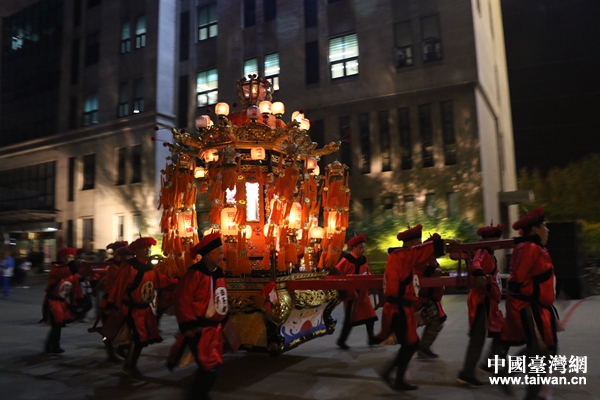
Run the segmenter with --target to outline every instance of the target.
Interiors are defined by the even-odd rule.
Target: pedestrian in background
[[[14,252],[10,247],[5,245],[5,250],[2,259],[2,271],[3,289],[3,293],[4,297],[9,297],[10,291],[11,281],[14,274],[15,260],[13,256]]]

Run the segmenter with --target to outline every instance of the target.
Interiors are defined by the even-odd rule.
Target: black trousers
[[[355,304],[355,300],[353,300],[348,302],[348,305],[345,310],[345,314],[344,321],[342,329],[340,336],[338,340],[339,343],[345,343],[353,327],[352,316]],[[369,343],[374,342],[374,324],[375,320],[369,320],[365,322],[368,338]]]
[[[487,335],[487,314],[484,303],[477,306],[475,317],[470,332],[470,337],[469,342],[465,356],[463,367],[461,372],[466,376],[471,378],[475,377],[475,370],[483,349]]]

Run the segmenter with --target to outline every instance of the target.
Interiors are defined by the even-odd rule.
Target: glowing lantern
[[[279,118],[283,113],[284,115],[285,109],[284,104],[281,102],[274,102],[271,107],[271,113],[274,115]]]
[[[260,116],[260,112],[259,107],[255,105],[252,105],[248,107],[247,112],[247,117],[253,121],[256,121]]]
[[[197,179],[201,179],[205,178],[206,174],[206,169],[200,166],[199,166],[195,168],[194,173],[194,177]]]
[[[310,129],[310,121],[307,119],[306,118],[302,118],[299,122],[300,122],[300,129],[301,129],[306,131]]]
[[[238,227],[235,221],[235,217],[237,210],[235,207],[225,207],[221,212],[221,233],[228,236],[237,235],[238,231]]]
[[[328,236],[332,236],[335,233],[337,225],[338,217],[339,213],[335,211],[330,211],[328,214],[327,221],[327,225],[325,229]]]
[[[312,175],[319,175],[320,173],[320,169],[318,165],[312,170],[313,171],[309,173]]]
[[[253,147],[251,150],[251,159],[254,160],[264,160],[266,157],[266,153],[264,148],[262,147]]]
[[[309,170],[314,170],[317,166],[317,162],[316,158],[312,157],[308,157],[306,160],[306,168]]]
[[[288,227],[291,229],[299,229],[301,226],[302,221],[301,218],[301,211],[302,213],[301,204],[298,202],[293,202],[291,205],[292,208],[289,214],[288,221]]]
[[[322,227],[316,226],[312,228],[309,233],[309,237],[312,239],[323,239],[324,235],[324,231]]]
[[[216,104],[215,109],[215,113],[220,117],[227,116],[229,113],[229,106],[228,104],[223,102],[220,102]]]
[[[216,149],[208,149],[206,150],[205,150],[203,158],[206,163],[217,161],[219,157]]]
[[[304,120],[304,114],[298,111],[296,111],[292,113],[292,117],[291,120],[294,121],[300,122],[303,118]]]
[[[272,104],[270,101],[264,100],[266,101],[261,101],[259,104],[259,109],[261,114],[271,114]]]
[[[278,235],[278,226],[274,224],[265,224],[263,230],[264,236],[267,237],[269,236],[269,230],[272,229],[272,237],[277,237]]]
[[[252,228],[248,225],[244,225],[246,226],[242,229],[245,234],[245,238],[248,239],[250,239],[252,236]]]
[[[192,211],[183,211],[178,214],[178,232],[179,236],[184,237],[189,237],[193,236],[194,232],[193,221],[192,219],[193,215]]]
[[[208,126],[210,119],[210,117],[206,115],[200,115],[202,116],[198,116],[195,120],[195,124],[196,128],[205,128]]]

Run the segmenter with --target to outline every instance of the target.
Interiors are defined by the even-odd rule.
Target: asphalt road
[[[497,386],[489,384],[489,375],[480,374],[479,378],[488,382],[483,388],[469,389],[456,383],[455,378],[461,367],[467,343],[467,312],[465,295],[446,295],[442,301],[449,318],[433,348],[441,356],[437,361],[424,360],[414,356],[408,370],[407,381],[420,386],[418,391],[400,393],[390,390],[375,372],[397,353],[397,347],[367,347],[365,327],[354,328],[349,339],[350,350],[342,351],[335,346],[336,334],[315,339],[278,357],[265,354],[241,352],[228,356],[212,393],[212,399],[373,399],[399,398],[432,399],[491,399],[512,398]],[[192,379],[196,366],[190,366],[170,372],[163,366],[178,327],[173,316],[164,316],[161,325],[164,341],[144,349],[138,367],[145,376],[142,380],[134,380],[121,373],[122,366],[108,363],[99,335],[86,333],[91,323],[76,322],[63,329],[61,345],[67,351],[60,355],[47,355],[41,351],[49,327],[39,323],[44,284],[42,278],[33,277],[29,289],[13,288],[10,298],[0,298],[0,398],[9,400],[26,399],[123,399],[166,400],[183,398]],[[599,333],[600,296],[579,300],[561,300],[556,305],[567,329],[559,334],[559,356],[587,356],[587,373],[564,375],[586,377],[587,385],[550,385],[546,393],[548,399],[600,399],[600,347]],[[514,398],[524,398],[524,386],[512,386]],[[343,317],[341,305],[333,314],[341,322]]]

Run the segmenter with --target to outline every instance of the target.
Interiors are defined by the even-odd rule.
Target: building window
[[[128,91],[128,84],[126,83],[122,83],[119,87],[119,100],[118,113],[118,117],[124,117],[129,115]]]
[[[448,218],[453,219],[458,219],[460,216],[460,212],[458,198],[458,193],[452,192],[448,192],[446,196],[447,196],[447,212]]]
[[[344,116],[339,118],[339,136],[341,143],[340,150],[340,154],[341,162],[347,165],[351,172],[352,162],[352,156],[350,134],[350,116]]]
[[[244,0],[244,28],[252,27],[252,26],[256,25],[256,0]]]
[[[121,35],[121,42],[120,53],[123,54],[130,52],[131,48],[131,32],[130,22],[125,22],[122,24]]]
[[[142,217],[141,213],[134,213],[132,216],[132,232],[133,230],[132,240],[134,240],[141,236],[142,222]]]
[[[362,174],[370,173],[371,154],[370,149],[370,132],[369,113],[364,113],[359,115],[359,127],[360,147],[360,151],[359,168]]]
[[[100,35],[97,31],[96,33],[90,34],[86,36],[85,64],[87,66],[97,64],[99,60],[99,53],[100,49],[99,38]]]
[[[455,165],[457,161],[456,159],[457,147],[454,126],[453,103],[452,101],[446,101],[441,103],[442,135],[443,133],[444,149],[445,165]]]
[[[75,157],[70,157],[69,159],[68,174],[68,202],[73,202],[74,200],[75,184],[75,175],[76,161]]]
[[[408,195],[403,197],[404,205],[404,212],[407,222],[409,222],[414,221],[415,215],[415,209],[414,196],[412,195]]]
[[[304,15],[305,27],[313,27],[318,25],[318,9],[317,0],[304,0]]]
[[[277,14],[276,1],[277,0],[263,0],[264,18],[265,22],[271,21],[275,19]]]
[[[390,143],[389,122],[389,112],[386,110],[378,112],[378,116],[380,145],[380,152],[382,164],[382,171],[391,171],[391,147]]]
[[[325,143],[325,127],[323,119],[312,121],[310,131],[310,136],[313,142],[317,143],[319,148],[324,147]]]
[[[271,84],[274,92],[275,91],[279,90],[279,74],[280,70],[279,61],[279,57],[278,53],[273,53],[265,56],[264,67],[264,73],[265,77]]]
[[[422,145],[422,160],[424,168],[428,167],[432,167],[434,165],[433,152],[433,141],[432,136],[431,117],[431,113],[430,104],[419,105],[419,120],[420,130]]]
[[[141,16],[137,18],[136,23],[136,34],[135,41],[136,39],[136,44],[135,48],[138,49],[145,47],[146,43],[146,20],[145,16]]]
[[[144,111],[144,83],[143,78],[139,78],[134,81],[134,92],[133,111],[132,109],[133,115]]]
[[[98,96],[97,92],[86,95],[84,109],[84,121],[83,125],[88,126],[93,124],[97,124],[99,122],[98,115]]]
[[[407,170],[412,169],[412,144],[410,127],[409,112],[409,107],[403,108],[398,108],[398,130],[400,142],[401,170]]]
[[[387,195],[383,197],[382,198],[382,204],[384,212],[384,213],[389,214],[393,214],[394,202],[394,196],[392,195]]]
[[[197,107],[201,107],[217,103],[218,97],[218,76],[217,69],[211,69],[203,72],[199,72],[197,76],[197,85],[196,89],[197,95]]]
[[[428,62],[437,61],[442,59],[442,49],[438,15],[434,15],[425,17],[421,19],[422,34],[423,42],[422,40],[423,61]]]
[[[395,64],[397,68],[408,66],[412,66],[414,63],[412,40],[410,25],[410,21],[407,21],[394,24],[394,34],[395,56]]]
[[[244,71],[243,75],[244,77],[248,77],[250,75],[259,75],[257,59],[256,58],[252,58],[244,61]]]
[[[79,68],[80,48],[80,44],[79,39],[75,39],[72,43],[71,56],[71,66],[70,64],[71,69],[70,74],[71,80],[71,84],[77,84],[79,76]]]
[[[137,183],[141,182],[142,178],[142,150],[141,145],[132,146],[131,156],[132,166],[132,174],[131,183]]]
[[[91,154],[83,156],[83,183],[82,190],[87,190],[94,189],[95,185],[95,154]]]
[[[126,178],[126,159],[127,151],[125,147],[117,149],[117,176],[116,185],[124,185]]]
[[[434,193],[427,193],[425,197],[424,211],[426,215],[431,216],[433,216],[435,212],[436,206],[436,197]]]
[[[211,38],[216,37],[218,33],[218,29],[217,6],[215,3],[210,5],[201,7],[198,8],[198,40],[201,41]]]
[[[358,65],[358,57],[359,53],[357,35],[355,34],[351,34],[346,36],[330,39],[329,46],[329,59],[331,71],[331,78],[336,79],[354,75],[357,75],[359,71]]]
[[[318,41],[315,41],[306,43],[305,48],[305,62],[306,84],[312,84],[319,83],[319,54]]]
[[[93,218],[84,218],[83,221],[83,241],[82,245],[85,249],[92,250],[94,243],[94,222]]]
[[[69,219],[67,222],[66,242],[67,246],[71,247],[75,247],[74,240],[75,239],[74,234],[74,225],[73,220]]]
[[[117,237],[120,241],[124,240],[124,216],[120,215],[118,216],[117,217]]]

